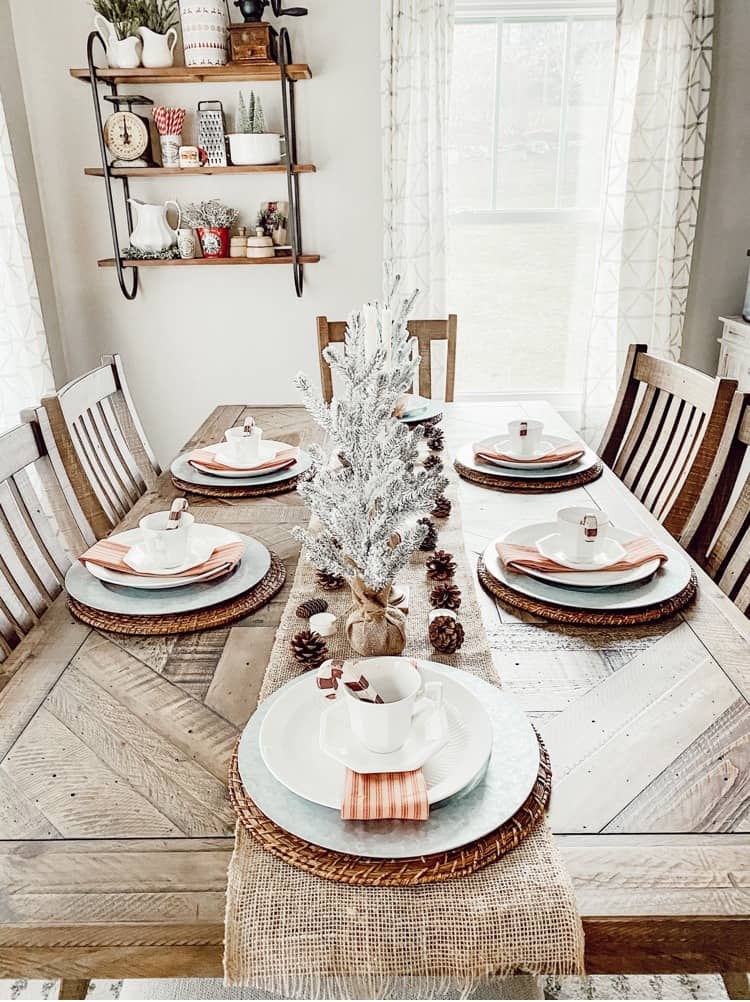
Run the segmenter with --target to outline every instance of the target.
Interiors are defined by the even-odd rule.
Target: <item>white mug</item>
[[[543,423],[537,420],[527,419],[518,419],[508,423],[507,429],[511,442],[513,454],[525,458],[532,458],[540,446],[543,429]]]
[[[139,521],[142,537],[142,543],[148,559],[154,567],[167,569],[179,566],[187,557],[189,540],[194,519],[193,515],[187,512],[183,512],[177,527],[167,528],[170,513],[166,510],[145,516]]]
[[[607,537],[610,524],[609,516],[601,510],[583,506],[574,506],[560,510],[557,515],[558,530],[561,536],[564,554],[573,562],[589,562],[595,559],[601,551],[604,542]]]
[[[400,749],[408,738],[414,717],[424,712],[437,710],[442,704],[442,682],[425,683],[416,664],[406,658],[388,657],[375,657],[356,662],[357,666],[383,700],[382,704],[359,700],[356,692],[339,683],[336,699],[342,698],[347,706],[351,728],[356,738],[372,752],[386,754]]]
[[[245,435],[244,427],[236,427],[228,429],[225,433],[228,454],[232,461],[242,466],[250,466],[258,462],[260,455],[261,440],[263,431],[255,424],[250,433]]]

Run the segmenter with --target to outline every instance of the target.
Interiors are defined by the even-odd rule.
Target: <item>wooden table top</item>
[[[299,498],[294,494],[243,502],[194,501],[199,519],[253,534],[283,557],[289,574],[285,588],[267,607],[235,626],[183,637],[143,639],[103,635],[72,620],[62,597],[0,671],[0,976],[119,977],[221,976],[225,882],[235,821],[225,791],[228,760],[237,735],[252,712],[300,549],[288,531],[307,517]],[[700,571],[698,602],[682,615],[653,626],[607,629],[551,625],[511,613],[478,589],[496,665],[505,686],[518,695],[548,744],[554,773],[551,820],[575,883],[587,938],[587,963],[590,973],[746,971],[750,954],[750,635],[747,621]],[[553,517],[559,506],[592,501],[609,511],[618,526],[665,536],[663,529],[607,470],[601,481],[561,495],[526,496],[497,493],[461,482],[465,542],[471,559],[511,525]],[[449,451],[498,430],[518,411],[517,404],[447,404],[444,425]],[[317,435],[308,415],[299,407],[251,408],[269,437],[305,444]],[[219,440],[225,428],[241,421],[246,406],[219,406],[190,441],[191,446]],[[129,528],[147,511],[163,508],[175,494],[167,473],[122,523]],[[543,417],[550,432],[570,434],[570,429],[546,404],[524,404],[529,415]]]

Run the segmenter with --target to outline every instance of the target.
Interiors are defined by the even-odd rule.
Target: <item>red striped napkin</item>
[[[578,459],[585,454],[585,446],[579,441],[561,445],[544,455],[528,459],[504,453],[499,453],[485,447],[483,443],[478,443],[473,446],[475,459],[479,461],[516,462],[522,461],[529,464],[537,464],[557,461]]]
[[[413,771],[398,773],[360,774],[347,769],[344,796],[341,812],[342,820],[370,820],[397,819],[421,821],[430,817],[426,782],[421,768]]]
[[[559,572],[572,573],[580,572],[591,573],[590,569],[565,566],[543,555],[533,546],[520,545],[501,542],[497,542],[494,547],[505,568],[523,574],[527,568],[545,573],[555,573]],[[627,554],[616,563],[596,569],[592,572],[610,572],[634,569],[656,558],[663,564],[669,559],[667,554],[657,542],[647,537],[639,537],[622,544]]]
[[[128,565],[124,559],[131,547],[102,538],[79,558],[84,565],[89,562],[112,571],[143,577],[171,577],[178,578],[202,574],[223,568],[229,571],[240,562],[245,550],[245,544],[241,541],[230,543],[217,547],[206,561],[187,570],[174,574],[140,572]]]
[[[277,451],[272,459],[251,467],[239,467],[226,464],[217,459],[215,453],[207,449],[196,450],[189,455],[188,461],[194,468],[198,462],[203,467],[218,471],[245,472],[257,472],[263,470],[273,471],[285,469],[291,466],[297,461],[299,452],[298,448],[293,447]]]

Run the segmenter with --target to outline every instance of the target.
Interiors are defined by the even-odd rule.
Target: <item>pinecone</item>
[[[444,447],[444,431],[438,426],[434,426],[429,428],[426,434],[426,442],[430,450],[437,452],[442,451]]]
[[[436,550],[431,559],[427,561],[426,566],[427,577],[432,580],[443,582],[450,582],[454,576],[457,566],[452,554],[443,550]]]
[[[420,551],[430,552],[435,550],[438,537],[438,529],[430,518],[424,517],[417,520],[419,525],[425,525],[427,528],[427,534],[424,540],[419,547]]]
[[[430,470],[434,468],[442,471],[442,463],[440,459],[437,455],[431,453],[423,460],[423,465],[426,470]]]
[[[296,661],[307,669],[317,669],[328,657],[328,651],[326,642],[317,632],[306,630],[297,633],[290,642],[290,649]]]
[[[308,619],[312,616],[326,611],[328,607],[328,603],[323,599],[317,598],[313,598],[303,602],[296,608],[296,615],[303,619]]]
[[[430,514],[436,518],[446,518],[450,515],[452,507],[452,503],[445,495],[441,495],[436,501],[435,506]]]
[[[457,585],[448,583],[450,584],[438,584],[430,591],[430,601],[432,608],[449,609],[453,611],[457,611],[461,604],[461,592]]]
[[[438,616],[429,624],[429,639],[435,649],[441,653],[448,654],[454,654],[462,645],[464,641],[464,628],[457,620],[450,616]]]
[[[345,579],[341,576],[322,570],[316,570],[316,580],[320,587],[327,591],[333,591],[338,590],[343,587],[345,583]]]

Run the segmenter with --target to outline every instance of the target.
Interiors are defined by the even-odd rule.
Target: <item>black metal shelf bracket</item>
[[[133,220],[130,199],[129,181],[127,177],[113,178],[104,140],[103,122],[100,102],[99,87],[100,80],[94,60],[94,49],[97,41],[106,54],[106,44],[99,31],[94,31],[89,34],[87,45],[87,58],[101,160],[103,172],[115,263],[119,283],[123,296],[130,301],[134,300],[138,291],[138,268],[127,269],[131,272],[129,283],[126,277],[122,259],[118,231],[113,188],[113,180],[121,180],[122,190],[128,234],[133,232]],[[109,82],[112,95],[117,95],[117,85],[113,82]]]
[[[291,232],[292,258],[292,267],[296,294],[299,299],[303,292],[303,267],[299,259],[302,252],[301,220],[299,186],[299,175],[292,170],[298,161],[297,144],[294,81],[289,77],[287,66],[293,62],[290,38],[287,28],[281,28],[279,35],[279,44],[278,48],[282,97],[283,126],[287,144],[286,167],[287,186],[289,206],[289,224]]]

